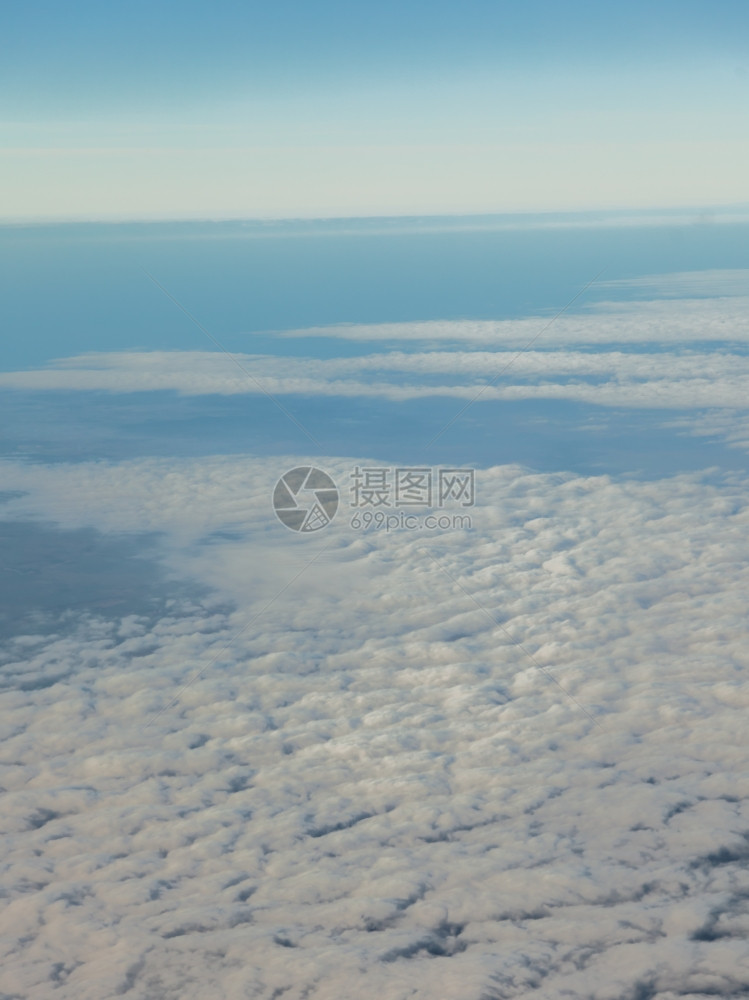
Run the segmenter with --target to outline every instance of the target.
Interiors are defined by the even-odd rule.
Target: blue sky
[[[403,85],[418,79],[440,80],[511,68],[529,76],[547,67],[564,71],[619,66],[635,71],[655,62],[665,66],[714,56],[746,64],[749,14],[744,3],[671,2],[618,4],[533,2],[520,5],[503,2],[427,2],[359,4],[335,2],[225,3],[139,2],[125,4],[73,3],[28,3],[5,13],[4,85],[10,87],[11,103],[44,114],[152,106],[184,107],[207,98],[226,100],[245,89],[262,98],[279,92],[389,82]]]
[[[749,87],[749,13],[742,3],[619,4],[387,3],[162,4],[21,4],[5,16],[0,108],[3,131],[1,168],[12,196],[0,210],[3,218],[272,217],[512,211],[741,203],[749,201],[744,116]]]

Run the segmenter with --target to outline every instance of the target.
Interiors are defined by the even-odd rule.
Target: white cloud
[[[561,316],[552,323],[542,317],[503,321],[432,322],[325,328],[291,332],[295,336],[330,336],[401,347],[409,342],[430,347],[428,351],[381,350],[359,357],[317,358],[236,353],[235,358],[247,376],[222,352],[174,351],[92,353],[58,360],[43,369],[0,373],[0,387],[39,391],[177,392],[185,395],[288,394],[401,401],[437,397],[473,400],[480,391],[481,400],[559,399],[604,406],[665,409],[746,409],[749,362],[745,351],[749,336],[749,296],[725,294],[722,298],[597,304],[593,313]],[[682,292],[695,284],[703,290],[741,291],[747,272],[710,272],[699,281],[691,275],[655,276],[652,286],[663,293]]]
[[[724,440],[729,446],[744,449],[749,449],[749,418],[745,410],[726,410],[712,411],[702,415],[699,423],[686,418],[682,418],[666,421],[664,427],[676,429],[691,435],[707,437],[718,437]]]
[[[179,610],[156,621],[81,619],[77,635],[16,638],[4,675],[39,682],[6,690],[0,709],[6,897],[0,919],[6,993],[92,1000],[118,996],[339,998],[353,996],[461,998],[588,995],[615,1000],[650,988],[653,996],[736,994],[749,983],[742,867],[749,852],[749,800],[744,733],[747,706],[744,598],[749,582],[749,509],[744,478],[710,486],[694,475],[647,483],[530,473],[513,466],[481,472],[473,532],[356,534],[339,521],[308,541],[284,530],[269,512],[269,490],[278,474],[302,458],[222,459],[44,467],[4,462],[4,489],[24,492],[3,506],[7,516],[108,531],[163,531],[162,557],[173,573],[212,581],[235,611]],[[241,635],[235,634],[326,543],[331,548]],[[338,458],[320,463],[342,483],[352,462]],[[508,632],[566,689],[572,702],[508,637]],[[469,594],[507,629],[496,627]]]
[[[669,408],[743,407],[746,403],[749,360],[743,355],[725,352],[678,354],[634,354],[617,351],[592,353],[530,351],[523,353],[477,351],[473,352],[385,353],[356,358],[316,359],[267,356],[236,355],[236,359],[252,377],[243,375],[221,352],[137,352],[85,355],[60,361],[55,367],[34,371],[0,374],[0,387],[33,390],[103,390],[114,392],[176,391],[184,395],[289,394],[384,398],[394,400],[434,397],[473,399],[480,390],[482,400],[545,398],[576,400],[606,406]],[[441,376],[445,381],[433,382],[431,376]],[[373,380],[370,373],[378,373],[382,380]]]
[[[348,324],[279,332],[279,336],[334,337],[358,341],[389,341],[412,340],[432,342],[449,341],[459,344],[469,343],[516,349],[523,348],[534,338],[534,347],[565,349],[575,345],[630,344],[660,344],[675,347],[692,342],[727,342],[745,343],[749,339],[748,296],[730,295],[724,292],[722,297],[598,302],[583,313],[566,313],[553,320],[551,315],[502,320],[436,320],[410,323]]]

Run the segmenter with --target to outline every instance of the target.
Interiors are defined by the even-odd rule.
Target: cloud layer
[[[165,571],[214,586],[214,604],[176,601],[159,617],[81,613],[72,632],[16,636],[8,646],[1,714],[6,898],[0,919],[4,992],[12,997],[144,998],[383,996],[481,1000],[529,995],[620,997],[737,996],[748,988],[746,859],[749,855],[749,787],[746,776],[747,659],[743,594],[749,584],[749,510],[744,478],[709,485],[694,475],[644,484],[493,468],[480,473],[473,531],[387,534],[352,532],[342,509],[332,527],[306,541],[275,522],[268,507],[273,482],[301,456],[278,460],[228,459],[43,467],[4,462],[5,516],[75,532],[85,527],[118,536],[157,530]],[[324,466],[342,484],[353,462],[333,458]]]
[[[748,384],[749,297],[726,294],[722,297],[599,303],[590,314],[491,322],[434,322],[324,328],[279,334],[279,350],[286,336],[360,340],[376,344],[374,352],[356,357],[306,357],[236,353],[233,361],[219,351],[129,352],[87,354],[60,360],[43,369],[0,373],[0,387],[30,391],[103,391],[114,393],[172,391],[185,395],[257,395],[378,399],[396,402],[437,398],[490,401],[559,400],[608,407],[695,411],[746,410]],[[713,289],[740,292],[746,283],[745,271],[698,277],[690,275],[659,276],[640,284],[648,292],[679,294],[690,288],[699,293]],[[705,427],[700,417],[691,428],[698,433]],[[721,422],[713,415],[713,427]]]

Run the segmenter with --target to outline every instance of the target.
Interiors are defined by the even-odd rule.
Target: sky
[[[749,15],[743,3],[598,4],[426,3],[287,3],[269,4],[39,4],[16,5],[4,15],[0,87],[3,191],[0,219],[307,217],[600,209],[620,207],[723,205],[749,202],[745,113],[749,87]]]
[[[14,4],[0,31],[0,1000],[370,1000],[734,1000],[749,995],[749,643],[749,364],[748,7],[737,3],[274,3],[136,3]]]

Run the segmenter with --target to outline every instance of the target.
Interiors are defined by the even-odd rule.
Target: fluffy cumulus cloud
[[[529,996],[620,998],[734,997],[749,991],[749,781],[747,777],[745,597],[749,583],[749,506],[743,477],[709,483],[696,475],[646,482],[538,474],[507,466],[479,472],[472,527],[433,531],[353,531],[345,502],[332,525],[308,538],[288,531],[271,515],[268,498],[279,474],[303,459],[223,459],[40,466],[4,463],[5,521],[62,533],[92,530],[123,540],[151,532],[162,570],[170,579],[207,581],[212,594],[114,616],[100,608],[32,629],[11,629],[2,673],[3,905],[0,915],[2,996],[17,998],[301,998],[331,1000],[346,996],[483,1000]],[[343,485],[353,462],[336,458],[323,465]]]

